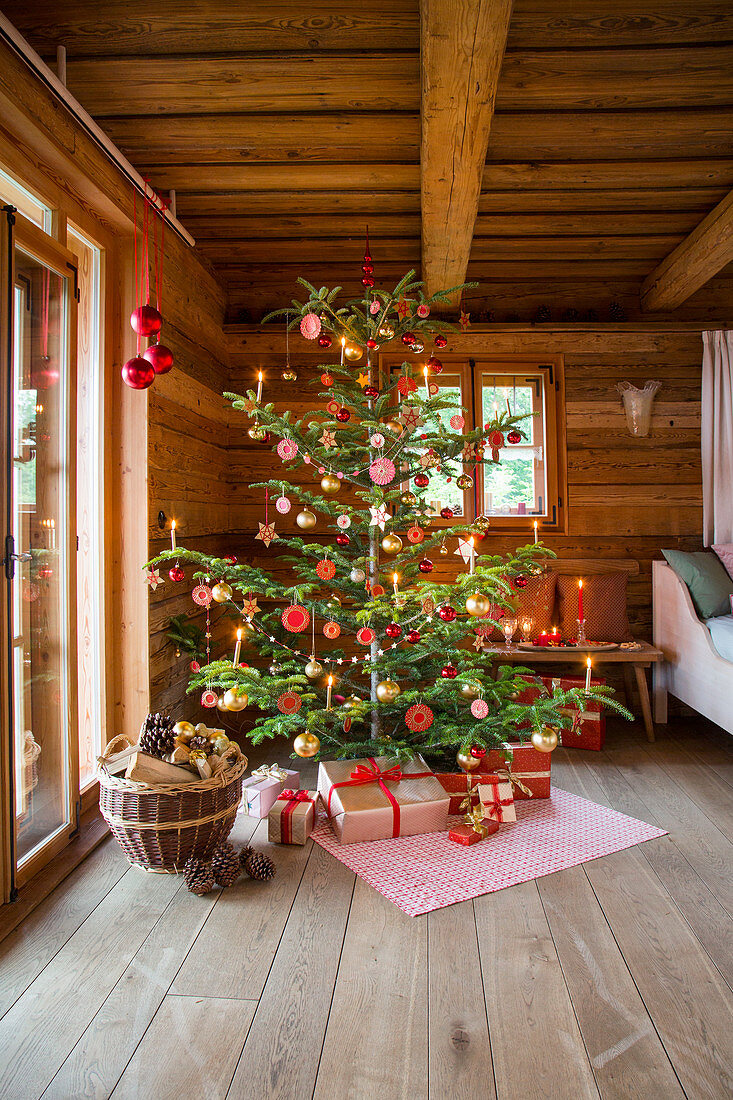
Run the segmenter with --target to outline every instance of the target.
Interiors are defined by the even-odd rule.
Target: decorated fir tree
[[[250,419],[249,438],[272,441],[278,476],[249,487],[262,495],[264,515],[258,532],[264,563],[255,567],[179,548],[161,553],[150,565],[194,565],[197,602],[226,604],[242,620],[247,668],[229,656],[211,661],[194,674],[188,689],[201,695],[203,704],[237,712],[251,705],[263,712],[247,735],[254,744],[267,737],[288,736],[300,756],[351,757],[422,754],[429,759],[457,752],[460,759],[520,737],[549,752],[557,742],[557,730],[572,725],[566,710],[592,697],[623,712],[606,687],[545,693],[529,705],[517,699],[528,671],[504,665],[493,679],[481,636],[491,633],[523,578],[541,572],[552,553],[540,543],[523,546],[506,556],[491,554],[486,537],[489,519],[436,526],[428,501],[453,480],[461,491],[470,487],[483,462],[500,460],[501,446],[526,438],[521,417],[502,410],[485,426],[466,431],[462,408],[434,382],[443,368],[438,355],[452,326],[432,315],[436,303],[448,301],[450,290],[427,297],[410,271],[391,292],[376,288],[368,250],[364,265],[365,298],[338,305],[339,288],[317,290],[301,279],[308,298],[279,312],[308,339],[317,339],[327,359],[314,383],[312,412],[299,419],[260,401],[260,392],[224,395]],[[395,375],[380,375],[373,363],[378,347],[401,345],[425,356],[419,368],[406,361]],[[458,553],[456,579],[432,579],[435,554]],[[301,536],[279,534],[277,517],[296,507]],[[313,476],[312,490],[291,485],[288,474],[304,465]],[[267,555],[288,566],[290,577],[277,581],[268,571]],[[351,367],[354,349],[366,351],[364,368]],[[452,519],[450,507],[441,509],[441,521]],[[311,531],[327,538],[315,542]]]

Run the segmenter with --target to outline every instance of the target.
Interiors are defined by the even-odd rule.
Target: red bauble
[[[329,334],[322,331],[318,338],[318,344],[323,348],[327,349],[331,347],[332,343],[332,338]]]
[[[364,390],[364,395],[369,399],[376,399],[379,395],[379,391],[375,386],[368,385]]]
[[[452,622],[456,619],[457,615],[455,608],[448,604],[449,605],[442,605],[438,610],[438,615],[443,622]]]
[[[428,486],[430,480],[428,475],[424,473],[418,473],[414,479],[415,485],[420,488],[424,488]]]
[[[346,408],[340,408],[336,414],[336,419],[340,422],[344,423],[348,421],[351,415],[349,410]]]
[[[421,635],[419,631],[414,628],[407,633],[406,637],[406,641],[411,644],[415,644],[419,642],[421,638]]]
[[[224,557],[224,561],[229,565],[233,566],[237,564],[237,557],[234,555],[228,555]]]
[[[435,347],[440,348],[446,348],[448,341],[446,337],[442,335],[436,335],[434,341]]]
[[[155,378],[155,371],[151,364],[145,359],[141,357],[135,357],[124,364],[122,371],[122,377],[125,383],[131,388],[138,390],[142,390],[148,388],[153,382]]]
[[[443,367],[442,363],[436,356],[431,354],[427,362],[427,366],[436,374],[438,375],[442,373]]]
[[[473,746],[470,750],[470,754],[473,758],[478,759],[483,759],[486,755],[486,749],[482,747],[477,746]]]
[[[395,622],[391,622],[385,627],[385,632],[388,637],[392,639],[396,639],[400,637],[402,633],[402,628]]]
[[[370,338],[366,342],[366,347],[371,350],[377,349],[378,345],[374,339]]]
[[[441,677],[449,679],[454,679],[458,675],[458,671],[456,667],[451,664],[447,664],[441,671]]]
[[[185,580],[185,573],[183,568],[177,563],[169,570],[169,576],[172,582],[179,582]]]
[[[362,279],[362,283],[365,288],[373,288],[375,281],[372,275],[365,275]]]
[[[454,517],[454,513],[452,509],[446,506],[446,507],[442,508],[440,512],[440,516],[445,519],[451,519]]]
[[[521,433],[518,431],[513,429],[507,433],[507,442],[510,444],[517,444],[521,442],[522,438]]]
[[[130,317],[130,323],[133,330],[139,335],[145,337],[150,337],[155,335],[160,331],[162,324],[162,317],[158,310],[148,304],[139,307],[133,311]]]
[[[424,558],[419,562],[418,567],[419,571],[426,574],[432,572],[433,568],[433,563],[429,558]]]
[[[529,578],[524,575],[519,575],[514,578],[512,582],[515,588],[520,589],[526,588],[529,583]]]
[[[32,365],[30,377],[31,388],[38,390],[48,390],[58,383],[60,376],[58,368],[51,360],[49,356],[42,356]]]
[[[170,371],[172,368],[174,360],[173,354],[169,348],[160,344],[154,344],[143,353],[143,357],[152,365],[156,374],[164,374]]]
[[[416,337],[414,333],[410,332],[406,332],[402,337],[402,341],[404,345],[410,346],[416,341]]]
[[[350,537],[346,534],[341,533],[336,535],[335,540],[337,546],[342,547],[347,547],[350,543]]]

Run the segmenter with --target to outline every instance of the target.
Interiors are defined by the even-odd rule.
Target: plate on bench
[[[584,644],[580,646],[569,645],[559,646],[542,646],[529,642],[520,641],[516,643],[518,648],[526,651],[541,652],[560,652],[564,651],[575,652],[579,651],[586,652],[608,651],[618,649],[619,643],[601,642],[593,642]]]

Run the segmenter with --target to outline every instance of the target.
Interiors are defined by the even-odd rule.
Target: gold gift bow
[[[488,828],[484,822],[483,813],[483,806],[480,804],[465,814],[465,822],[469,825],[485,839],[488,835]]]
[[[270,778],[276,779],[281,782],[287,781],[288,777],[287,772],[280,767],[276,762],[271,765],[264,764],[251,772],[251,777]]]
[[[514,786],[521,790],[527,797],[531,798],[533,797],[533,793],[519,778],[512,774],[511,765],[507,764],[505,769],[499,769],[494,773],[506,781],[507,780]]]

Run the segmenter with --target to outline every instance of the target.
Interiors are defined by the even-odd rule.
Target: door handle
[[[15,554],[15,545],[13,535],[7,535],[5,541],[5,555],[2,563],[4,567],[6,578],[11,581],[14,578],[16,561],[23,562],[28,562],[32,560],[32,555],[30,551],[19,554]]]

